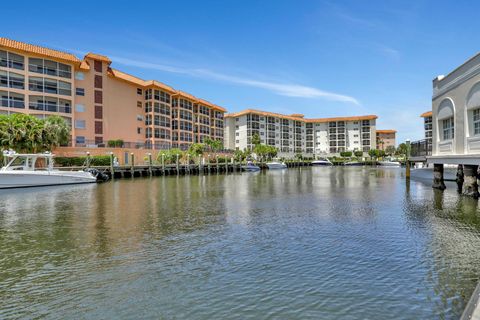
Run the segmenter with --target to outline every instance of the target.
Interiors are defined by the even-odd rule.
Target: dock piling
[[[456,179],[457,187],[457,191],[458,193],[462,193],[463,190],[464,176],[463,166],[460,163],[457,168]]]
[[[476,165],[464,165],[463,171],[464,175],[463,192],[464,195],[470,196],[476,198],[480,197],[479,196],[477,178],[477,174],[478,166]]]
[[[436,189],[443,190],[447,189],[446,188],[444,181],[444,165],[442,164],[434,164],[433,175],[433,183],[432,187]]]

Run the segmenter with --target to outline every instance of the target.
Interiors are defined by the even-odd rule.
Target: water
[[[407,185],[401,169],[350,168],[298,168],[284,171],[222,175],[120,180],[106,184],[0,191],[0,318],[93,319],[121,318],[182,319],[455,319],[460,316],[476,284],[480,269],[480,222],[477,201],[458,196],[452,184],[444,193],[432,190],[429,185],[413,181]]]

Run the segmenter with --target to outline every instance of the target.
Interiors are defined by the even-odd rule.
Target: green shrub
[[[85,156],[81,156],[83,157],[56,157],[54,158],[55,164],[56,166],[67,167],[78,166],[82,166],[86,165],[86,161],[87,157]],[[90,157],[91,160],[90,165],[93,166],[109,166],[110,164],[110,156],[106,155],[104,156],[94,156]]]

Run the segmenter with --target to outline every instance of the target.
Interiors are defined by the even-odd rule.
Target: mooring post
[[[88,150],[86,153],[86,167],[89,168],[90,168],[91,160],[90,153]]]
[[[457,168],[456,179],[457,187],[457,191],[458,193],[462,193],[463,189],[464,177],[463,167],[460,163]]]
[[[219,172],[219,158],[217,153],[216,158],[216,169],[218,175]]]
[[[164,157],[164,153],[161,154],[162,168],[162,175],[165,175],[165,166]]]
[[[463,167],[464,179],[463,190],[463,194],[469,196],[476,198],[480,197],[479,196],[477,178],[477,174],[478,166],[476,165],[464,165]]]
[[[114,177],[114,156],[113,152],[110,152],[110,168],[111,178],[113,181]]]
[[[135,160],[134,153],[131,153],[131,178],[134,178],[134,173],[135,167],[134,162]]]
[[[180,172],[179,171],[179,154],[176,154],[176,168],[177,174],[178,176]]]
[[[210,159],[210,155],[208,155],[208,161],[207,166],[208,174],[210,174],[211,168]]]
[[[153,175],[152,166],[152,154],[150,153],[148,153],[148,157],[149,169],[149,176],[151,177]]]
[[[187,173],[190,174],[190,158],[189,160],[190,156],[189,153],[188,155],[187,153]]]
[[[432,187],[436,189],[442,190],[446,189],[446,187],[444,181],[444,165],[442,164],[434,164],[433,173],[433,183]]]

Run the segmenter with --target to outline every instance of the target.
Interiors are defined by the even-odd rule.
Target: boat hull
[[[381,166],[394,167],[399,167],[402,165],[399,162],[381,161],[377,163]]]
[[[266,164],[269,170],[278,169],[286,169],[287,167],[287,165],[282,163],[268,163]]]
[[[63,185],[74,184],[95,183],[97,179],[87,172],[47,172],[49,171],[42,172],[28,173],[19,171],[17,172],[0,172],[0,189],[34,187],[44,186]]]
[[[248,165],[246,166],[242,166],[242,169],[245,171],[249,172],[253,172],[260,171],[260,167],[252,165]]]
[[[321,161],[323,162],[312,161],[311,164],[313,166],[333,166],[333,164],[329,162],[325,162]]]

